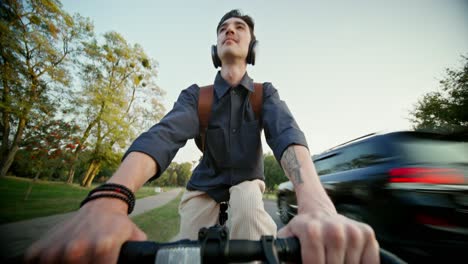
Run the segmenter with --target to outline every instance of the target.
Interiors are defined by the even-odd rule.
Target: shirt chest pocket
[[[260,131],[258,121],[252,121],[243,124],[239,129],[228,131],[222,128],[210,129],[207,130],[206,138],[207,146],[209,152],[216,164],[217,168],[255,168],[258,161],[258,155],[261,155],[261,148],[259,148],[260,140]],[[230,135],[227,134],[229,131]]]
[[[259,149],[260,139],[260,131],[258,121],[252,121],[243,124],[240,128],[238,132],[233,134],[231,141],[232,152],[231,154],[233,167],[238,168],[253,168],[257,165],[259,152],[261,152],[261,149]]]

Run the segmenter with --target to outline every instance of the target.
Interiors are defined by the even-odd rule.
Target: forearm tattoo
[[[298,160],[295,152],[293,147],[288,147],[284,152],[281,161],[284,170],[289,179],[296,185],[304,183],[303,182],[300,170],[301,169],[301,165]]]

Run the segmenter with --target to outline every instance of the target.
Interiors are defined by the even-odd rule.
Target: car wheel
[[[289,207],[287,201],[285,200],[286,199],[281,197],[280,196],[278,205],[279,207],[279,217],[283,224],[287,224],[291,219],[291,215],[289,213]]]
[[[361,207],[356,205],[347,204],[343,204],[341,205],[337,205],[336,208],[338,212],[339,213],[351,219],[361,222],[366,223],[367,219],[365,210]]]

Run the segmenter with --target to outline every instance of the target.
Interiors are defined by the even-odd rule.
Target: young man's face
[[[219,27],[217,41],[217,49],[219,57],[223,61],[229,60],[233,58],[241,58],[246,59],[248,52],[249,45],[251,40],[250,30],[247,24],[243,20],[239,18],[235,17],[228,19]]]

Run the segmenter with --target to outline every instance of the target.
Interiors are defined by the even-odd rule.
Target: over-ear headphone
[[[246,58],[246,61],[248,64],[255,65],[256,53],[258,42],[257,40],[252,40],[249,45],[249,49],[248,54]],[[215,68],[221,67],[222,64],[217,52],[217,47],[216,45],[212,45],[211,49],[211,53],[213,64]]]

